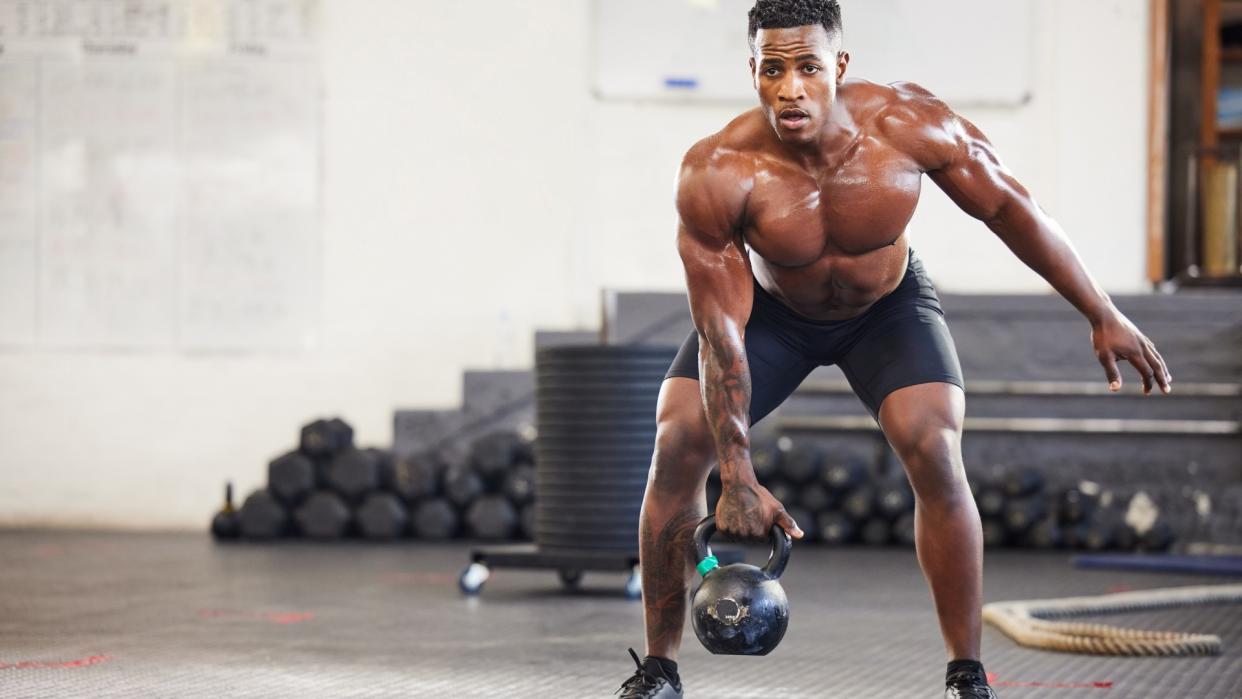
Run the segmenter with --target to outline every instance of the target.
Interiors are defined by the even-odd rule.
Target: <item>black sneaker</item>
[[[982,673],[964,670],[949,675],[946,681],[945,699],[998,699],[997,695],[989,685],[986,676]]]
[[[620,699],[674,699],[683,697],[682,688],[680,682],[675,682],[664,673],[657,664],[654,671],[646,669],[633,649],[628,649],[637,666],[637,670],[614,694],[620,693]]]

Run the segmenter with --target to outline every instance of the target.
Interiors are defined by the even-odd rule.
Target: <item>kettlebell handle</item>
[[[694,544],[698,572],[705,577],[711,570],[718,567],[718,563],[710,548],[709,541],[712,535],[717,531],[714,513],[703,519],[694,531]],[[772,550],[768,561],[762,570],[770,578],[777,579],[782,575],[790,556],[792,548],[792,540],[780,525],[773,525],[771,532]]]

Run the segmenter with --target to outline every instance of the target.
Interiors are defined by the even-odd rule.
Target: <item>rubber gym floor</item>
[[[0,697],[608,697],[634,668],[625,648],[642,649],[642,606],[621,596],[624,574],[588,573],[579,592],[564,594],[552,572],[496,569],[479,598],[464,598],[455,584],[468,556],[465,545],[315,545],[306,543],[216,545],[206,535],[39,532],[0,533]],[[821,549],[797,547],[783,581],[792,603],[790,628],[781,646],[766,658],[710,657],[688,629],[680,666],[689,697],[940,697],[944,658],[929,597],[911,550]],[[1105,623],[1155,629],[1217,633],[1225,643],[1223,655],[1206,658],[1107,658],[1022,649],[991,628],[984,630],[985,662],[1002,698],[1075,697],[1109,699],[1242,697],[1242,605],[1103,616]],[[984,579],[988,600],[1043,598],[1217,582],[1221,580],[1160,574],[1074,570],[1066,555],[996,552],[988,554]]]

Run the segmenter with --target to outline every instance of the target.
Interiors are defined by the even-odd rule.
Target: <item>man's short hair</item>
[[[838,0],[757,0],[749,12],[749,30],[748,35],[752,52],[755,47],[755,37],[759,29],[771,29],[807,26],[818,24],[822,25],[831,37],[839,37],[842,32],[841,10]]]

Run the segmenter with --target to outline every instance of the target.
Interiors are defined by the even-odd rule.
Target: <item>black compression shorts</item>
[[[752,385],[750,420],[753,425],[781,404],[817,366],[839,365],[852,388],[877,420],[882,401],[896,389],[924,383],[943,382],[965,388],[961,367],[937,294],[919,259],[911,249],[907,270],[899,286],[861,315],[842,321],[814,321],[798,314],[755,282],[752,312],[746,327],[745,341]],[[699,334],[693,331],[682,346],[665,377],[699,378]]]

